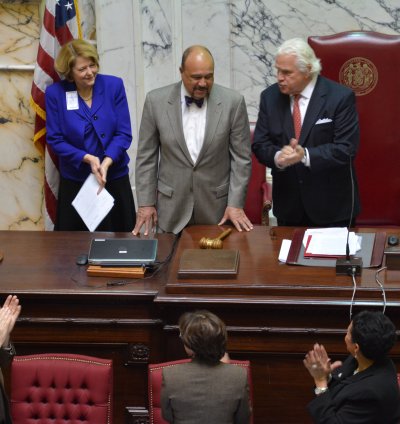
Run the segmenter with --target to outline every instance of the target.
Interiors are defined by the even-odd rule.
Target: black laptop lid
[[[146,265],[154,263],[157,253],[157,249],[158,239],[136,239],[115,238],[111,239],[92,239],[88,260],[89,264],[107,266],[130,266]]]

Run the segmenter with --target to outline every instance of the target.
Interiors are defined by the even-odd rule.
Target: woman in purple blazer
[[[129,179],[128,167],[129,159],[127,152],[132,140],[130,117],[124,86],[121,78],[98,74],[99,66],[98,54],[94,46],[83,40],[73,40],[62,47],[55,62],[55,69],[65,79],[48,87],[45,94],[46,102],[46,118],[47,142],[58,158],[59,163],[60,179],[55,230],[81,231],[88,229],[71,203],[89,175],[93,173],[101,188],[105,187],[115,199],[114,206],[98,227],[97,231],[132,231],[136,220],[134,200]]]

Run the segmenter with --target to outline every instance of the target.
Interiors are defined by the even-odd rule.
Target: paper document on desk
[[[312,229],[305,230],[303,241],[303,245],[305,246],[304,257],[338,257],[346,255],[346,249],[348,229],[345,227],[341,228],[334,228]],[[353,255],[361,249],[361,237],[350,231],[349,236],[349,243],[350,255]]]
[[[278,258],[279,262],[281,262],[285,263],[287,259],[288,254],[290,249],[291,244],[291,240],[285,239],[283,239],[282,242],[281,247]]]
[[[86,180],[72,203],[72,204],[88,228],[91,232],[95,231],[98,226],[112,208],[114,204],[114,199],[104,187],[98,195],[97,193],[100,186],[95,177],[94,174],[91,173]]]

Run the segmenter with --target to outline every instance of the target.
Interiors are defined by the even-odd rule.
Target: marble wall
[[[247,101],[250,120],[256,120],[260,92],[274,81],[273,59],[276,48],[284,40],[297,36],[306,38],[310,35],[325,35],[348,30],[370,30],[391,34],[400,34],[400,10],[398,0],[256,0],[80,0],[80,7],[84,16],[86,37],[95,38],[95,18],[102,72],[121,76],[125,80],[135,136],[138,130],[145,95],[149,90],[179,80],[178,72],[182,51],[191,44],[206,44],[214,54],[216,65],[216,82],[243,92]],[[32,113],[29,107],[29,96],[32,73],[28,70],[7,70],[7,65],[32,65],[35,59],[39,32],[39,1],[0,1],[0,229],[43,229],[42,204],[43,160],[32,145]],[[135,144],[130,151],[132,160],[131,175],[135,156]]]

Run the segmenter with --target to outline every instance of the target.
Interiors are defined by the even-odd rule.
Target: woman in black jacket
[[[396,340],[396,329],[390,319],[380,312],[363,311],[355,316],[349,326],[345,338],[346,347],[350,355],[343,363],[339,361],[332,363],[323,345],[315,344],[313,349],[307,353],[303,362],[314,380],[316,398],[308,404],[308,409],[315,423],[320,424],[398,424],[400,419],[400,400],[396,369],[388,354]]]

